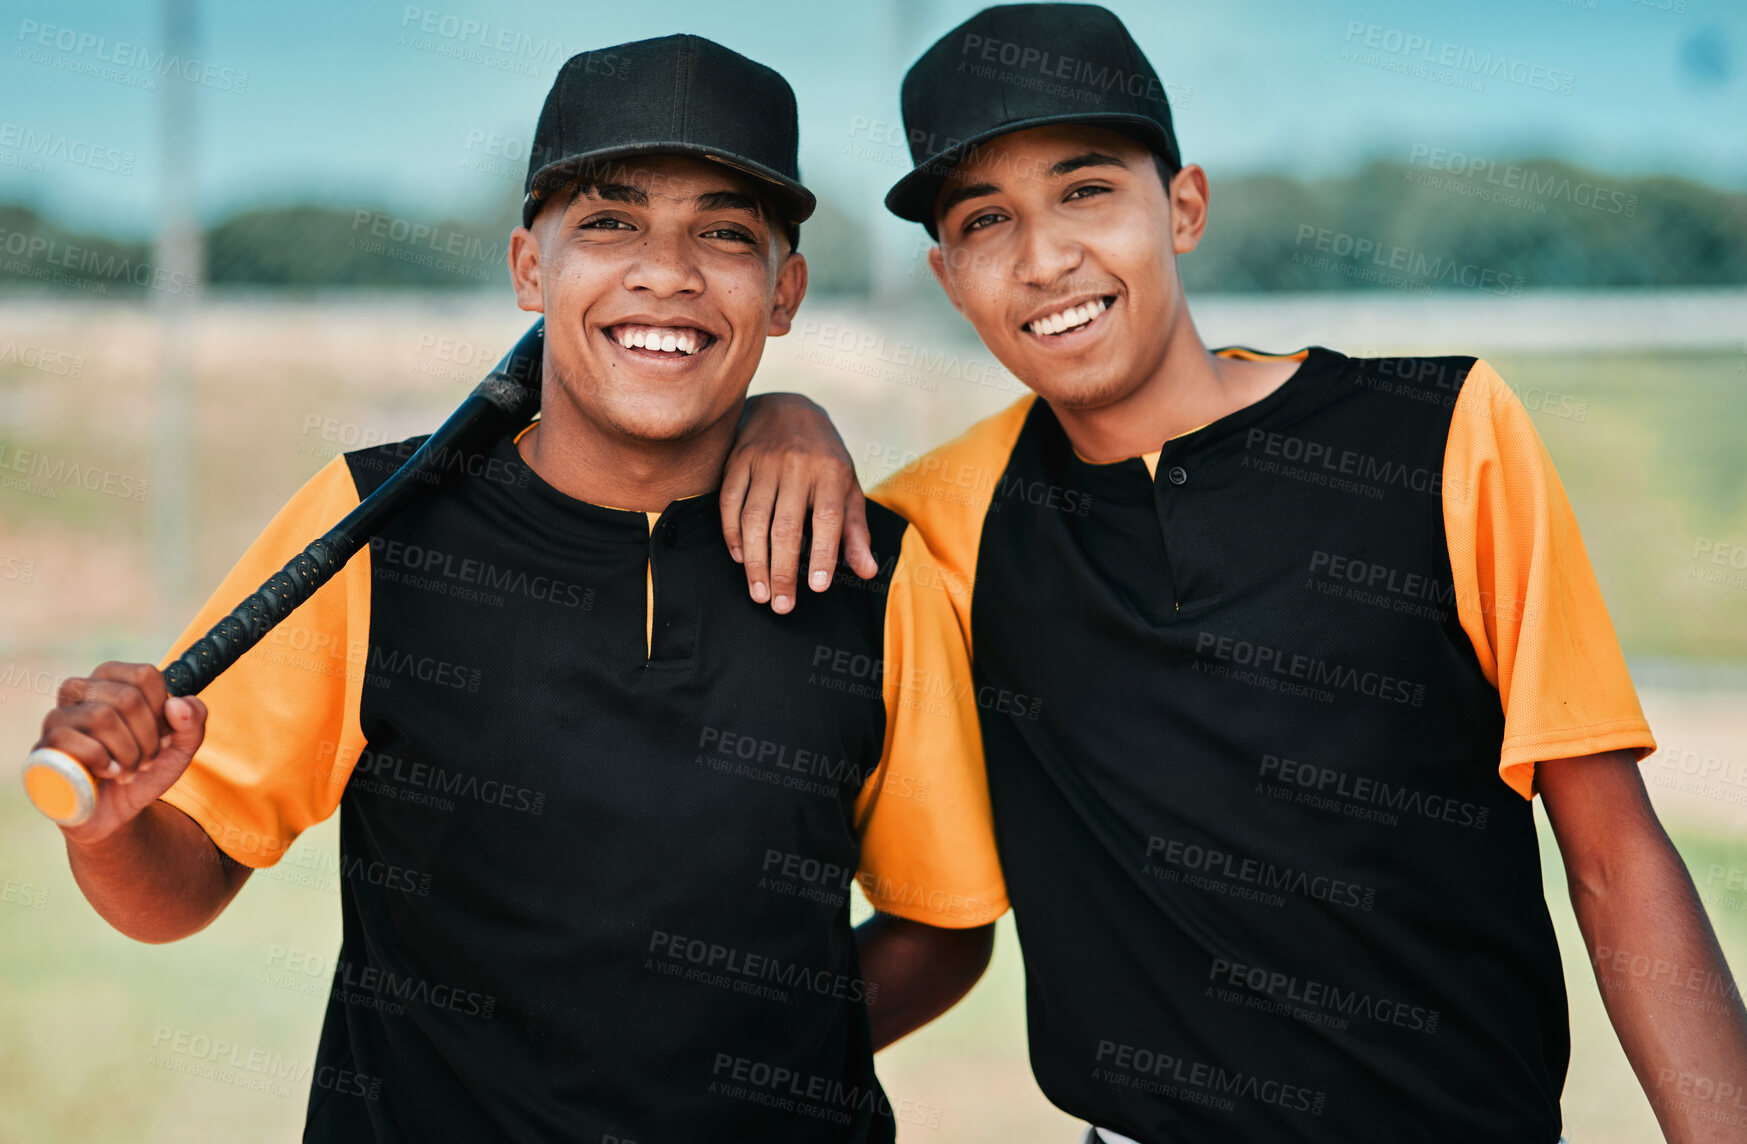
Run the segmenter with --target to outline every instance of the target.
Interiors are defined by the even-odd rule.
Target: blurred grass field
[[[7,779],[0,809],[0,1142],[253,1142],[297,1139],[323,1006],[324,973],[289,979],[268,961],[277,948],[306,951],[330,967],[339,942],[338,898],[330,876],[299,878],[289,869],[256,875],[240,898],[208,931],[166,947],[143,946],[116,935],[92,913],[69,876],[59,838]],[[1747,787],[1689,776],[1688,761],[1747,771],[1747,708],[1739,665],[1747,662],[1747,574],[1712,560],[1718,546],[1747,545],[1747,466],[1740,445],[1747,356],[1740,353],[1499,353],[1487,355],[1528,403],[1569,492],[1664,753],[1644,763],[1647,780],[1738,971],[1747,963],[1747,893],[1731,889],[1729,873],[1747,870]],[[278,506],[335,451],[431,429],[524,327],[528,318],[505,305],[421,300],[416,303],[230,303],[207,306],[197,329],[197,596],[206,593]],[[63,485],[54,492],[0,488],[0,749],[21,760],[60,677],[106,658],[156,659],[186,614],[153,589],[148,545],[151,501]],[[0,472],[23,449],[138,481],[151,477],[157,339],[149,310],[15,299],[0,307]],[[924,1107],[937,1126],[905,1125],[904,1141],[1073,1141],[1076,1126],[1041,1099],[1025,1062],[1021,966],[1008,920],[993,965],[971,996],[948,1015],[879,1058],[888,1092]],[[1018,396],[981,373],[887,371],[871,378],[849,355],[819,356],[817,340],[772,341],[756,389],[802,389],[830,408],[870,484],[882,474],[869,460],[923,450]],[[1656,1137],[1649,1107],[1613,1038],[1577,937],[1560,866],[1543,822],[1544,881],[1564,954],[1572,1006],[1573,1056],[1564,1105],[1573,1144],[1631,1144]],[[265,1073],[236,1068],[211,1079],[157,1064],[178,1032],[235,1045],[234,1059],[271,1061]],[[78,374],[21,362],[20,345],[78,358]],[[337,834],[332,820],[305,835],[298,847],[332,852]]]

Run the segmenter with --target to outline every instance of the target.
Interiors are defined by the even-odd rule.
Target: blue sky
[[[246,205],[316,199],[346,206],[380,206],[425,216],[467,215],[519,191],[529,133],[560,61],[573,52],[680,30],[706,35],[776,68],[795,86],[802,111],[802,177],[851,211],[870,214],[908,159],[883,133],[898,121],[897,86],[903,69],[930,42],[981,6],[973,0],[857,0],[851,3],[550,0],[424,0],[418,4],[336,0],[225,4],[204,0],[196,57],[207,70],[194,90],[200,125],[196,179],[201,213],[210,219]],[[1747,2],[1729,0],[1112,0],[1172,93],[1184,156],[1208,167],[1212,178],[1260,170],[1336,173],[1376,155],[1406,160],[1416,144],[1500,160],[1549,153],[1617,172],[1667,171],[1747,189]],[[116,0],[5,0],[0,6],[0,200],[25,201],[78,226],[144,234],[158,202],[158,95],[140,86],[139,49],[161,50],[156,3]],[[1448,82],[1459,73],[1432,65],[1429,77],[1384,70],[1394,58],[1445,53],[1503,57],[1554,78],[1555,92],[1495,76],[1471,91]],[[1429,46],[1412,54],[1387,50],[1409,40]],[[481,29],[464,40],[456,31],[468,21]]]

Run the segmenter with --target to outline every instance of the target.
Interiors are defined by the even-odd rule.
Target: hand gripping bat
[[[482,451],[501,434],[526,423],[539,408],[544,336],[542,317],[527,332],[461,404],[400,468],[325,534],[317,538],[229,613],[163,671],[169,696],[195,696],[344,567],[348,560],[394,517],[435,485],[446,460],[459,452]],[[96,811],[97,781],[75,758],[60,750],[39,747],[27,757],[22,775],[29,798],[44,815],[63,825],[78,826]]]

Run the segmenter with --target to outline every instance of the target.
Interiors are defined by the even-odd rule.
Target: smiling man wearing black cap
[[[917,532],[875,505],[868,528],[887,565],[778,615],[749,599],[724,540],[715,492],[766,337],[785,333],[806,289],[805,261],[792,249],[814,199],[798,180],[794,96],[777,73],[698,36],[669,36],[582,54],[565,64],[539,118],[523,226],[512,233],[510,261],[519,306],[546,315],[542,415],[388,524],[360,556],[196,699],[167,699],[158,668],[113,663],[65,687],[42,737],[101,774],[113,758],[127,773],[103,788],[97,815],[64,833],[78,883],[105,919],[140,940],[169,941],[207,926],[256,869],[275,865],[303,830],[339,811],[342,943],[313,1070],[304,1139],[311,1141],[892,1141],[897,1121],[926,1114],[881,1092],[872,1052],[946,1009],[981,973],[1005,895],[991,844],[974,702],[967,690],[899,695],[906,680],[962,680],[969,672],[949,597],[922,574],[934,566]],[[416,439],[335,457],[281,510],[174,646],[183,647],[303,543],[366,498],[421,442]],[[848,893],[856,876],[880,915],[852,930]]]
[[[950,300],[1001,362],[1036,392],[887,480],[873,496],[907,516],[967,592],[956,597],[979,695],[1036,697],[980,707],[996,838],[1026,961],[1031,1065],[1050,1100],[1094,1125],[1087,1138],[1165,1144],[1556,1141],[1570,1044],[1564,977],[1542,889],[1532,798],[1540,793],[1566,866],[1577,916],[1615,1030],[1670,1140],[1739,1140],[1739,1118],[1703,1094],[1747,1093],[1747,1016],[1684,866],[1657,821],[1634,763],[1655,750],[1562,486],[1521,404],[1488,364],[1470,357],[1357,359],[1318,346],[1283,355],[1203,345],[1177,274],[1209,219],[1206,173],[1181,161],[1163,85],[1119,19],[1099,6],[1044,4],[987,8],[933,44],[904,78],[901,103],[915,169],[891,189],[886,205],[936,238],[929,263]]]

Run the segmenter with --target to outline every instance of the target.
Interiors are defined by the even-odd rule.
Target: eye
[[[1111,193],[1112,188],[1098,184],[1087,184],[1075,188],[1065,196],[1063,201],[1069,201],[1079,198],[1087,198],[1099,194]]]
[[[576,229],[581,230],[629,230],[634,229],[629,222],[616,216],[610,215],[599,215],[587,218],[578,223]]]
[[[725,225],[710,229],[704,232],[704,237],[723,239],[755,246],[759,240],[745,229],[734,226]]]
[[[983,229],[1007,218],[999,211],[988,211],[969,220],[963,227],[961,233],[967,233],[979,229]]]

